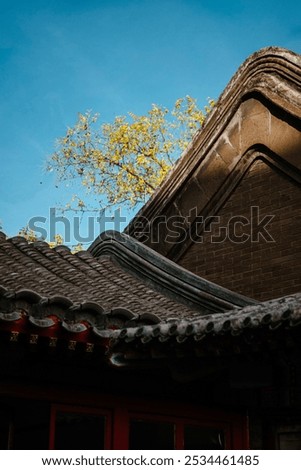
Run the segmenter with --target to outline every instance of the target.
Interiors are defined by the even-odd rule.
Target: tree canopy
[[[157,105],[152,105],[150,110],[144,115],[137,115],[129,112],[127,116],[117,116],[112,123],[105,123],[99,124],[99,115],[89,111],[83,114],[79,113],[78,118],[74,126],[68,128],[64,137],[57,139],[57,149],[49,159],[47,169],[56,171],[59,181],[79,181],[89,193],[102,197],[102,207],[117,205],[126,205],[132,207],[139,203],[144,201],[154,192],[192,138],[196,131],[203,126],[206,116],[214,105],[213,99],[209,101],[202,111],[197,105],[196,99],[187,96],[177,100],[171,110]],[[85,206],[84,200],[76,194],[78,208],[84,210]],[[71,208],[71,204],[67,204],[67,209]]]

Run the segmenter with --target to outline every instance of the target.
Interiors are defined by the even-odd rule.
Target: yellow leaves
[[[210,113],[210,112],[215,105],[216,105],[216,101],[212,99],[208,98],[207,101],[208,101],[208,105],[205,106],[204,109],[207,114]]]
[[[83,245],[80,243],[79,243],[73,247],[72,252],[73,254],[78,253],[78,252],[83,250]]]
[[[162,149],[163,153],[168,153],[172,150],[174,146],[174,142],[173,142],[169,140],[165,141],[163,143]]]
[[[18,231],[20,232],[17,234],[23,237],[29,242],[34,242],[38,240],[38,239],[34,230],[31,229],[27,226]]]
[[[177,99],[175,103],[174,108],[177,110],[179,110],[181,107],[184,99],[182,97],[181,99]]]
[[[109,204],[124,203],[130,205],[134,205],[146,199],[162,181],[176,160],[192,138],[195,132],[204,125],[206,115],[214,105],[214,101],[209,99],[204,111],[198,108],[196,100],[189,96],[176,100],[172,110],[153,104],[148,112],[144,115],[138,115],[131,113],[126,116],[116,116],[113,122],[103,124],[97,128],[98,114],[92,115],[89,111],[84,114],[79,113],[77,122],[72,128],[68,128],[65,136],[58,141],[58,150],[52,155],[49,169],[55,169],[60,179],[78,179],[87,190],[106,197]],[[84,200],[78,199],[79,209],[85,210]]]
[[[146,158],[144,154],[138,154],[137,157],[136,161],[138,165],[142,165],[141,166],[145,165],[146,161]]]
[[[84,208],[85,206],[85,204],[83,200],[79,199],[78,202],[78,207],[80,208]]]
[[[60,245],[64,243],[64,239],[63,238],[60,234],[56,234],[54,237],[54,242],[52,242],[56,245]]]
[[[35,231],[31,229],[27,226],[23,227],[25,228],[20,229],[18,234],[26,239],[28,243],[33,243],[41,240],[41,238],[38,238]],[[48,241],[48,243],[49,247],[53,249],[54,248],[64,243],[64,239],[63,238],[60,234],[56,234],[53,239],[52,241]],[[82,244],[78,243],[77,245],[73,246],[72,253],[75,253],[82,250],[83,248]],[[68,205],[66,205],[66,209],[68,209]]]
[[[74,135],[74,130],[75,129],[71,128],[68,127],[66,135],[66,138],[64,138],[68,141],[69,138]]]

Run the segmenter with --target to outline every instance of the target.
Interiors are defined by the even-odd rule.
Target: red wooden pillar
[[[112,430],[113,428],[112,443],[112,450],[124,450],[128,449],[129,445],[129,418],[128,413],[126,408],[122,406],[118,406],[114,409],[113,418],[113,423]]]

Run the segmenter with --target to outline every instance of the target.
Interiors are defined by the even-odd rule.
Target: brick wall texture
[[[237,292],[259,300],[265,300],[282,296],[301,291],[301,188],[298,184],[262,160],[256,160],[242,180],[218,214],[220,221],[215,220],[203,235],[203,240],[199,243],[193,243],[179,261],[180,265],[211,281]],[[227,227],[227,236],[225,240],[225,231],[223,227]]]

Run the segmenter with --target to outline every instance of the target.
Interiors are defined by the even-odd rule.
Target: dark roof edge
[[[215,106],[210,113],[203,128],[196,133],[193,139],[162,183],[126,228],[125,232],[133,236],[135,231],[135,218],[143,216],[150,220],[167,207],[174,198],[182,184],[186,181],[200,163],[200,158],[204,159],[209,149],[213,147],[215,142],[227,126],[230,120],[246,97],[253,93],[257,93],[296,118],[301,119],[301,95],[300,91],[301,85],[301,56],[284,48],[276,47],[266,47],[250,55],[238,69],[220,96]]]
[[[220,312],[228,310],[234,307],[242,307],[256,303],[254,300],[233,292],[216,284],[203,279],[164,257],[135,239],[123,233],[115,231],[105,231],[93,242],[88,251],[96,258],[107,255],[112,258],[133,274],[152,285],[158,290],[187,305],[188,304],[198,308],[206,308],[213,312]]]
[[[127,338],[138,338],[143,340],[147,335],[151,340],[160,336],[175,337],[193,337],[197,341],[203,340],[206,335],[223,335],[227,332],[237,335],[252,328],[252,330],[263,327],[276,328],[285,322],[287,328],[293,328],[301,324],[301,292],[283,297],[262,302],[256,305],[247,306],[239,310],[233,310],[222,314],[206,315],[201,318],[194,319],[186,321],[182,319],[171,322],[161,322],[154,325],[147,325],[143,327],[127,328],[119,331],[115,330],[112,336],[117,339],[124,340]]]

